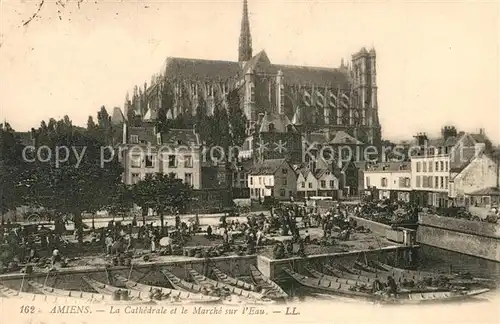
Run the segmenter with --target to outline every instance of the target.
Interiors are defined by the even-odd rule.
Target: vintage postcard
[[[0,0],[0,323],[151,323],[170,322],[251,323],[499,323],[500,241],[499,5],[497,1],[429,1],[144,0]]]

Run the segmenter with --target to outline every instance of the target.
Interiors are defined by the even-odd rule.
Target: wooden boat
[[[156,286],[152,286],[139,283],[126,278],[120,275],[113,276],[119,281],[124,284],[127,288],[132,290],[141,291],[145,293],[150,293],[158,291],[164,296],[172,298],[176,298],[186,302],[204,303],[209,302],[216,302],[221,301],[219,297],[212,296],[208,296],[201,294],[197,294],[189,292],[162,287]]]
[[[373,273],[380,273],[381,271],[381,269],[378,269],[369,265],[363,263],[358,261],[355,261],[354,266],[357,267],[358,267],[358,269]]]
[[[343,284],[345,284],[353,286],[362,286],[371,287],[371,284],[366,281],[348,279],[340,277],[328,275],[314,269],[310,267],[306,266],[305,269],[308,272],[314,277],[320,279],[324,279]]]
[[[219,288],[226,289],[235,295],[257,300],[265,299],[263,295],[255,292],[245,290],[231,285],[213,280],[204,276],[200,274],[194,269],[188,269],[191,276],[196,283],[201,286],[211,286],[215,288]]]
[[[459,291],[437,292],[410,293],[408,294],[400,294],[398,299],[394,300],[390,300],[390,302],[397,303],[403,303],[405,304],[412,303],[433,302],[454,301],[466,299],[488,292],[491,289],[483,288],[484,289],[465,290]]]
[[[203,286],[196,283],[191,283],[181,279],[177,277],[167,270],[165,269],[160,270],[173,287],[177,289],[197,293],[207,294],[211,291]],[[224,304],[236,305],[241,304],[259,304],[266,303],[266,301],[259,302],[258,300],[245,297],[246,296],[234,294],[222,300],[223,305]],[[215,287],[210,284],[209,287]]]
[[[352,280],[365,282],[371,284],[376,279],[354,274],[326,264],[322,264],[325,269],[336,277],[348,279]]]
[[[277,284],[269,278],[263,275],[258,269],[258,268],[251,264],[250,269],[250,275],[254,283],[258,286],[264,289],[269,293],[265,294],[273,298],[287,298],[288,294]]]
[[[353,298],[360,298],[373,300],[374,299],[381,299],[381,297],[370,294],[370,293],[353,290],[353,286],[339,283],[324,279],[312,278],[303,275],[295,272],[287,268],[284,268],[283,271],[299,283],[299,284],[317,291],[321,291],[337,295],[341,295]]]
[[[371,261],[371,263],[383,269],[388,272],[395,273],[399,273],[404,274],[411,277],[426,278],[435,278],[443,275],[441,275],[441,274],[429,272],[421,271],[409,270],[393,267],[378,261]]]
[[[258,288],[253,285],[238,279],[229,276],[216,267],[213,266],[211,269],[216,278],[221,282],[246,290],[252,291],[256,291],[257,289]]]
[[[392,273],[397,276],[401,275],[407,278],[416,278],[412,280],[420,281],[425,280],[429,278],[436,279],[440,277],[444,277],[448,279],[448,283],[455,285],[462,285],[466,286],[477,285],[484,285],[491,288],[495,288],[498,286],[494,280],[483,278],[471,278],[473,279],[461,278],[456,275],[449,275],[424,271],[420,271],[397,268],[378,261],[371,261],[372,264]]]
[[[373,294],[357,291],[350,291],[347,285],[341,286],[343,285],[324,279],[314,279],[297,273],[285,268],[284,271],[302,285],[319,291],[323,291],[335,294],[340,294],[352,297],[359,297],[365,299],[387,303],[414,303],[459,300],[468,298],[488,292],[490,289],[481,289],[461,291],[435,292],[398,293],[397,297],[389,297],[382,292]]]
[[[101,301],[97,299],[92,299],[69,296],[48,295],[42,294],[21,292],[16,290],[11,289],[0,284],[0,294],[4,296],[4,298],[11,299],[18,299],[25,300],[31,302],[42,302],[58,304],[85,304],[100,303]]]
[[[330,280],[336,282],[343,283],[354,286],[361,287],[365,287],[371,289],[372,285],[366,281],[362,281],[342,278],[325,274],[310,267],[306,266],[305,268],[312,276],[316,278]],[[407,288],[399,287],[399,291],[403,293],[414,292],[434,292],[440,290],[439,288],[435,287],[426,287],[422,289],[416,288]]]
[[[29,281],[28,284],[35,289],[41,293],[45,295],[63,297],[68,297],[81,299],[85,300],[89,300],[95,302],[109,304],[143,304],[150,303],[140,299],[136,298],[132,298],[126,301],[118,300],[114,300],[110,294],[103,294],[69,290],[65,290],[49,287],[33,281]]]
[[[343,268],[341,269],[346,269],[349,273],[353,273],[362,278],[369,278],[370,282],[375,280],[386,281],[389,276],[393,277],[396,282],[401,283],[407,281],[411,281],[418,282],[423,280],[424,278],[414,276],[406,275],[402,273],[385,271],[380,271],[376,273],[368,271],[363,270],[345,265],[339,265],[338,266]]]
[[[208,291],[203,287],[193,283],[191,283],[181,279],[174,275],[172,273],[165,269],[161,269],[162,273],[172,286],[174,289],[186,292],[195,293],[200,293],[205,295]]]
[[[101,294],[110,295],[112,295],[115,291],[120,290],[125,290],[120,288],[107,285],[98,281],[85,276],[81,278],[88,284],[96,291]]]

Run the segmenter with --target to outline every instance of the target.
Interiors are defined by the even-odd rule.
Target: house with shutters
[[[292,197],[296,197],[297,189],[297,179],[295,171],[286,159],[270,159],[254,164],[248,176],[248,185],[250,192],[250,196],[252,200],[256,200],[263,201],[267,198],[274,198],[278,200],[288,200]]]
[[[406,202],[410,202],[410,195],[412,191],[411,180],[411,164],[408,162],[386,162],[371,165],[367,165],[363,173],[365,178],[364,182],[365,190],[367,194],[375,195],[374,199],[384,200],[385,199],[398,200]]]
[[[327,197],[334,198],[338,197],[339,181],[331,169],[321,169],[311,170],[307,168],[298,169],[297,182],[297,199],[306,199],[312,197]]]

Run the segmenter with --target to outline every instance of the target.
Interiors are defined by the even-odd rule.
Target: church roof
[[[219,60],[212,60],[169,57],[171,58],[167,58],[166,73],[168,78],[179,79],[186,79],[201,82],[219,80],[225,80],[234,78],[238,76],[241,70],[238,62],[225,61]]]
[[[288,117],[284,114],[266,113],[263,118],[259,131],[260,132],[270,132],[270,124],[274,125],[274,132],[284,133],[288,132],[288,126],[292,126],[291,131],[296,132],[295,128]]]
[[[234,79],[251,70],[257,73],[276,74],[281,70],[283,74],[285,84],[303,85],[305,86],[313,84],[320,86],[328,86],[344,88],[348,88],[349,84],[349,76],[343,69],[321,67],[303,66],[272,64],[269,59],[265,51],[261,51],[248,61],[242,70],[238,62],[218,60],[211,60],[173,57],[167,58],[166,71],[168,77],[175,79],[186,79],[199,82]]]
[[[328,85],[345,89],[348,88],[349,82],[349,76],[340,69],[320,67],[299,66],[289,65],[273,65],[276,70],[282,70],[284,77],[284,83],[287,84],[302,85],[313,84],[321,86]]]

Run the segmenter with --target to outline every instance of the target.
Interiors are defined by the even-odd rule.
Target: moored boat
[[[297,273],[289,269],[286,268],[282,270],[302,285],[313,289],[317,291],[322,291],[330,293],[344,295],[355,298],[360,298],[387,303],[417,303],[437,301],[448,301],[468,298],[488,292],[490,289],[482,289],[455,291],[438,292],[434,291],[430,292],[399,292],[394,296],[389,296],[384,290],[380,290],[375,293],[371,293],[367,291],[352,291],[349,285],[343,285],[325,279],[311,278]]]
[[[28,284],[39,292],[45,295],[50,296],[55,296],[63,298],[75,298],[95,302],[108,304],[112,303],[113,304],[143,304],[147,303],[143,300],[138,298],[132,298],[126,301],[114,300],[110,294],[106,294],[86,292],[70,290],[59,289],[43,285],[39,283],[32,281],[28,281]]]
[[[115,279],[116,279],[122,283],[129,289],[139,291],[146,293],[158,293],[163,296],[172,298],[176,298],[182,301],[188,302],[201,303],[212,302],[216,302],[220,301],[220,297],[211,296],[207,296],[200,293],[194,293],[162,287],[156,286],[152,286],[139,283],[126,278],[120,275],[115,275]]]
[[[205,295],[208,291],[203,287],[193,283],[191,283],[179,278],[166,269],[161,269],[162,273],[172,286],[174,289],[186,292],[196,293],[200,293]]]
[[[213,273],[218,280],[222,282],[242,289],[251,291],[255,291],[258,289],[253,285],[243,281],[236,278],[231,277],[223,272],[221,270],[214,266],[211,267]]]
[[[99,303],[103,300],[83,298],[69,296],[49,295],[33,293],[22,292],[8,288],[0,284],[0,295],[4,296],[4,298],[11,299],[19,299],[28,301],[33,302],[42,302],[58,304],[86,304]]]
[[[336,277],[348,279],[357,281],[361,281],[366,282],[371,284],[375,279],[359,275],[354,274],[329,265],[327,264],[323,264],[323,266],[327,271],[331,273]]]
[[[373,295],[367,292],[358,291],[354,290],[353,286],[339,283],[335,282],[325,279],[308,277],[304,275],[295,272],[287,268],[284,268],[283,271],[299,283],[304,286],[312,289],[317,291],[321,291],[337,295],[347,296],[353,298],[361,298],[373,300],[374,299],[380,299],[381,297]]]
[[[265,276],[258,270],[256,266],[250,264],[250,275],[255,284],[260,287],[267,291],[266,295],[272,298],[287,298],[288,294],[276,283],[269,278]]]
[[[255,292],[245,290],[231,285],[213,280],[204,276],[200,274],[194,269],[188,269],[191,276],[196,283],[201,286],[211,286],[215,288],[219,288],[226,289],[233,294],[240,296],[257,300],[265,299],[263,295]]]

